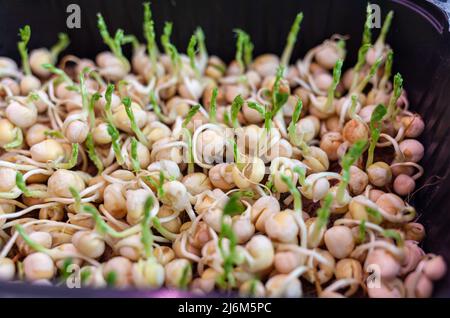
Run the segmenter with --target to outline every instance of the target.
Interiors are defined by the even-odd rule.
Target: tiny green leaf
[[[201,106],[200,105],[196,105],[192,107],[191,108],[183,121],[182,126],[185,128],[189,123],[195,115],[199,110]]]
[[[231,121],[234,128],[239,128],[238,115],[241,109],[245,102],[241,95],[237,95],[232,102],[231,109]]]
[[[285,67],[287,67],[290,61],[290,57],[291,57],[294,46],[297,40],[297,36],[300,29],[300,25],[303,19],[303,12],[301,12],[297,14],[295,19],[292,25],[286,41],[286,45],[283,52],[281,59],[281,64]]]
[[[388,110],[380,103],[374,110],[372,114],[369,126],[371,132],[370,139],[370,143],[368,152],[368,156],[366,164],[366,170],[373,162],[375,148],[381,133],[381,122]]]
[[[216,123],[217,121],[217,102],[218,88],[216,87],[215,86],[212,92],[210,104],[210,112],[209,116],[211,123]]]
[[[24,27],[19,29],[19,35],[21,39],[22,40],[18,42],[18,49],[21,57],[23,70],[26,75],[31,75],[31,70],[29,62],[27,47],[29,41],[31,37],[31,29],[29,25],[25,25]]]

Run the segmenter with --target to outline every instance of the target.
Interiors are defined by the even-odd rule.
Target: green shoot
[[[297,173],[298,177],[298,181],[299,183],[302,187],[306,185],[306,180],[305,182],[306,176],[306,169],[304,167],[296,166],[293,169],[294,172]]]
[[[211,124],[212,123],[217,123],[217,102],[218,88],[216,87],[213,88],[210,104],[210,112],[209,116]]]
[[[366,209],[367,214],[373,218],[376,224],[377,223],[382,223],[380,222],[384,219],[383,218],[379,211],[375,209],[368,207],[364,208]]]
[[[82,107],[83,111],[87,116],[89,113],[89,101],[87,88],[85,84],[85,74],[86,74],[90,71],[88,67],[86,67],[80,72],[79,77],[79,88],[82,99]]]
[[[381,130],[381,122],[387,112],[386,108],[380,103],[374,110],[371,117],[369,126],[371,134],[370,135],[370,143],[369,147],[367,160],[366,165],[366,169],[373,163],[374,153],[376,145],[380,136]]]
[[[162,122],[170,122],[170,118],[163,114],[159,105],[157,101],[155,93],[152,90],[150,93],[150,103],[155,114]]]
[[[397,73],[394,77],[393,90],[392,94],[390,98],[388,106],[387,117],[393,119],[396,115],[397,111],[397,107],[396,105],[398,100],[402,93],[403,87],[403,79],[400,73]]]
[[[328,193],[325,197],[323,203],[323,205],[318,209],[317,214],[317,218],[315,222],[315,224],[312,235],[313,239],[314,242],[317,238],[320,233],[321,229],[325,227],[328,223],[330,215],[330,209],[333,199],[332,193]]]
[[[241,172],[245,165],[245,163],[243,162],[241,162],[239,150],[237,144],[234,139],[231,139],[230,141],[231,145],[232,143],[233,149],[234,162],[236,166]]]
[[[191,108],[183,121],[182,126],[185,128],[196,114],[199,110],[201,106],[200,105],[196,105],[192,107]]]
[[[195,47],[197,44],[197,37],[194,35],[192,35],[189,42],[187,50],[187,53],[190,61],[190,65],[191,67],[194,71],[197,78],[201,77],[200,76],[200,72],[197,66],[196,59],[196,52]]]
[[[367,43],[362,45],[358,51],[357,63],[355,65],[353,69],[353,77],[351,86],[350,90],[351,92],[355,88],[358,83],[359,78],[359,74],[363,66],[364,66],[367,53],[371,46],[369,43]]]
[[[106,100],[105,107],[105,112],[107,121],[112,124],[113,120],[111,107],[112,97],[112,93],[114,92],[115,88],[114,84],[108,84],[108,85],[105,92],[105,102]]]
[[[170,55],[169,44],[170,46],[170,37],[172,32],[172,28],[173,26],[171,22],[165,22],[163,33],[163,35],[161,35],[161,43],[165,51],[166,56],[167,55]]]
[[[64,259],[62,267],[60,271],[61,271],[61,278],[63,282],[67,280],[69,277],[71,272],[69,266],[73,264],[73,259],[70,257]]]
[[[176,48],[173,44],[169,43],[168,47],[169,53],[170,58],[173,66],[174,72],[175,74],[179,75],[182,65],[182,61],[177,49]]]
[[[125,97],[122,99],[122,103],[124,104],[127,115],[130,121],[131,127],[131,129],[142,144],[147,146],[148,145],[148,141],[146,136],[145,135],[138,126],[135,119],[134,113],[131,106],[132,104],[131,100],[129,97]]]
[[[286,45],[283,52],[281,59],[281,63],[280,64],[285,67],[289,65],[290,60],[294,46],[297,40],[297,36],[300,29],[300,25],[302,21],[303,17],[303,13],[301,12],[297,14],[295,19],[292,25],[286,41]]]
[[[398,231],[391,229],[387,229],[382,232],[383,237],[390,238],[394,239],[398,247],[403,247],[404,243],[404,240],[400,233]]]
[[[137,146],[138,148],[138,142],[135,137],[132,137],[131,140],[131,159],[132,167],[134,172],[138,172],[141,170],[140,163],[138,159]]]
[[[92,270],[91,272],[90,268],[86,267],[87,268],[82,268],[80,272],[81,284],[86,283],[91,276],[92,274]]]
[[[122,45],[124,35],[123,30],[119,29],[116,32],[114,38],[111,37],[104,19],[99,12],[97,15],[98,20],[97,21],[97,25],[104,42],[109,48],[114,55],[122,62],[124,66],[128,69],[130,68],[130,64],[126,58],[123,54],[121,45]]]
[[[119,164],[119,165],[123,165],[124,161],[124,159],[121,152],[120,137],[119,132],[116,127],[111,123],[113,122],[109,122],[108,124],[107,122],[107,131],[110,136],[112,141],[111,142],[116,159]]]
[[[56,75],[64,82],[70,85],[73,85],[73,82],[71,78],[62,70],[49,63],[44,63],[46,64],[42,64],[42,67],[52,73]]]
[[[369,71],[369,72],[356,87],[352,92],[356,92],[357,93],[362,92],[370,80],[375,74],[377,71],[383,60],[383,57],[379,57],[371,67]]]
[[[328,89],[328,94],[325,109],[328,112],[331,108],[333,103],[335,92],[335,91],[340,80],[341,76],[343,62],[340,58],[336,63],[333,70],[333,80],[332,84]]]
[[[66,138],[65,137],[61,131],[55,130],[46,130],[45,132],[44,130],[44,135],[48,137],[62,139]]]
[[[147,44],[147,49],[152,65],[152,71],[156,71],[157,60],[158,50],[157,46],[154,26],[154,22],[152,18],[152,13],[150,8],[150,4],[151,3],[147,2],[143,4],[144,8],[144,14],[143,31]]]
[[[385,42],[386,36],[388,32],[392,21],[393,15],[394,14],[393,11],[390,11],[387,15],[384,21],[381,31],[377,40],[375,44],[376,47],[383,45]]]
[[[302,100],[298,98],[296,106],[295,106],[291,121],[288,127],[288,134],[291,141],[295,144],[297,144],[297,142],[295,142],[297,138],[296,131],[296,125],[300,118],[301,112],[303,107]]]
[[[249,41],[249,35],[245,32],[239,29],[234,30],[237,36],[236,44],[236,48],[235,59],[238,64],[242,74],[245,72],[245,64],[244,57],[245,47]]]
[[[83,205],[82,208],[83,212],[91,215],[96,224],[96,229],[99,233],[104,234],[102,235],[107,234],[113,237],[118,238],[124,236],[119,232],[118,232],[108,225],[102,218],[100,214],[96,208],[92,206],[88,205]]]
[[[219,234],[219,247],[220,253],[223,259],[223,267],[224,271],[218,278],[218,282],[224,289],[228,286],[234,287],[236,282],[234,277],[232,273],[234,265],[237,265],[239,262],[239,258],[236,251],[237,241],[236,235],[232,229],[230,225],[225,222],[225,217],[235,215],[239,210],[239,194],[233,194],[227,202],[224,207],[221,219],[221,230]],[[225,248],[223,241],[226,237],[229,241],[229,247],[228,254]]]
[[[95,92],[91,97],[90,101],[89,102],[88,112],[89,116],[90,128],[93,129],[95,128],[95,104],[101,97],[101,95],[97,92]]]
[[[179,288],[182,290],[187,290],[189,281],[189,272],[190,274],[192,270],[191,265],[189,262],[183,269],[182,275],[179,282]]]
[[[228,126],[232,125],[231,124],[229,109],[225,109],[224,113],[223,114],[223,119],[224,123]]]
[[[207,51],[205,43],[205,36],[203,31],[201,27],[198,27],[195,31],[195,33],[197,40],[199,52],[202,56],[207,57]]]
[[[153,217],[152,220],[152,224],[155,229],[164,237],[169,240],[173,240],[172,241],[176,239],[177,235],[169,231],[164,227],[162,226],[160,221],[157,217]]]
[[[236,192],[229,199],[224,207],[223,212],[226,215],[233,216],[242,214],[246,209],[245,205],[240,201],[240,198],[246,194],[241,192]]]
[[[106,278],[105,278],[107,286],[112,287],[114,287],[116,285],[117,281],[117,273],[114,271],[110,271],[106,276]]]
[[[238,120],[238,115],[241,109],[245,102],[241,95],[237,95],[232,102],[231,109],[231,119],[232,125],[234,128],[238,128],[240,126]]]
[[[124,45],[127,44],[131,43],[133,48],[133,51],[137,51],[139,48],[140,44],[138,40],[135,35],[130,34],[128,35],[124,35],[124,36],[121,43]]]
[[[283,174],[281,174],[281,178],[282,180],[287,186],[294,199],[294,210],[301,215],[302,215],[302,202],[301,195],[299,191],[292,181],[293,180],[289,177]]]
[[[25,197],[37,198],[41,198],[45,196],[47,192],[36,190],[29,190],[26,185],[25,181],[22,174],[18,171],[17,170],[16,177],[16,185],[18,189],[22,192]]]
[[[277,70],[276,75],[275,81],[273,86],[271,100],[272,98],[272,108],[269,116],[267,116],[266,120],[270,120],[270,121],[275,117],[278,112],[284,105],[286,103],[289,96],[287,93],[281,93],[280,90],[280,83],[283,76],[284,71],[284,67],[280,65]],[[265,126],[270,126],[270,123]]]
[[[153,242],[153,236],[150,230],[151,222],[151,216],[150,212],[153,207],[154,203],[153,198],[152,196],[149,196],[145,202],[144,207],[144,215],[142,221],[141,220],[142,232],[141,241],[144,247],[144,254],[147,259],[151,258],[153,254],[153,246],[152,248]]]
[[[17,127],[16,126],[15,131],[16,131],[15,138],[10,142],[4,145],[3,146],[4,149],[7,150],[13,149],[21,146],[23,142],[23,133],[21,128]]]
[[[338,187],[336,196],[337,202],[341,204],[344,203],[344,198],[345,190],[347,187],[350,180],[350,168],[361,156],[366,146],[367,142],[366,140],[360,140],[353,144],[341,160],[342,172],[342,178],[340,183]]]
[[[384,72],[381,80],[380,81],[380,85],[381,89],[385,89],[386,85],[390,78],[392,73],[393,57],[393,51],[391,50],[390,49],[387,53],[385,64]]]
[[[254,44],[251,41],[249,36],[248,35],[246,43],[244,47],[244,52],[243,56],[245,65],[247,65],[247,67],[252,63],[253,57]]]
[[[86,139],[85,143],[90,160],[93,162],[97,169],[99,174],[102,173],[104,168],[103,163],[99,157],[95,149],[95,146],[92,134],[93,133],[89,132]]]
[[[359,118],[356,115],[356,109],[358,102],[358,96],[356,94],[352,94],[354,95],[351,95],[351,105],[349,110],[349,114],[350,118]]]
[[[53,60],[56,61],[58,55],[68,47],[70,43],[70,40],[67,34],[65,33],[59,33],[58,36],[58,42],[53,46],[52,46],[50,51]]]
[[[31,70],[29,62],[27,47],[29,41],[31,36],[31,29],[29,25],[25,25],[24,27],[19,29],[19,35],[21,39],[18,43],[18,49],[21,57],[23,70],[26,75],[32,75]]]
[[[55,163],[54,166],[55,168],[62,169],[72,169],[77,163],[79,150],[79,146],[77,143],[73,143],[72,146],[71,156],[70,157],[68,162],[64,163]]]
[[[371,45],[372,38],[371,29],[371,21],[373,17],[371,8],[370,3],[367,4],[366,13],[366,19],[365,21],[363,35],[362,40],[362,44],[364,45],[368,44]]]
[[[358,239],[360,243],[364,242],[366,238],[366,220],[363,219],[360,223],[359,226],[359,232]]]
[[[30,247],[37,252],[39,252],[47,254],[51,251],[49,250],[37,242],[32,239],[27,233],[22,225],[16,223],[15,228],[15,229],[25,242]]]
[[[161,198],[164,196],[164,192],[163,187],[165,180],[165,176],[163,172],[161,170],[159,173],[159,181],[158,183],[155,181],[149,176],[144,177],[157,191],[157,195],[160,199]]]
[[[79,213],[81,210],[81,198],[80,194],[74,187],[70,186],[69,189],[73,198],[74,198],[74,208],[77,213]]]
[[[255,110],[260,114],[262,118],[265,118],[266,114],[266,111],[264,106],[256,102],[248,101],[247,103],[248,107]]]

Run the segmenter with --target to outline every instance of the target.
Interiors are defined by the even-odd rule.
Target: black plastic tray
[[[383,16],[391,9],[395,11],[392,27],[387,39],[394,49],[394,69],[402,73],[413,110],[418,112],[425,118],[426,128],[421,140],[426,146],[425,157],[421,163],[426,170],[417,187],[424,187],[411,198],[420,215],[419,220],[426,226],[427,234],[424,244],[426,251],[443,255],[450,265],[450,38],[448,18],[442,10],[427,1],[405,0],[385,1],[369,1],[380,5]],[[356,52],[360,43],[365,14],[366,0],[318,0],[312,1],[290,0],[168,0],[163,1],[153,1],[152,8],[159,39],[164,21],[174,21],[173,40],[180,51],[184,51],[195,27],[199,25],[205,30],[208,51],[230,60],[235,50],[234,28],[239,27],[249,32],[255,45],[255,53],[271,52],[280,54],[291,23],[296,13],[303,10],[304,17],[298,42],[292,58],[302,57],[307,50],[335,33],[351,35],[347,44],[350,54],[345,64],[354,63]],[[53,45],[58,32],[67,32],[73,42],[67,52],[82,56],[94,57],[96,53],[106,49],[96,28],[96,13],[101,11],[111,30],[121,27],[127,32],[141,36],[142,14],[142,0],[0,0],[0,56],[18,57],[16,46],[18,28],[30,23],[32,31],[31,48]],[[18,284],[0,283],[0,294],[7,296],[45,296],[49,297],[68,296],[118,296],[122,297],[143,296],[163,296],[168,294],[129,291],[85,290],[65,290]],[[67,15],[66,8],[71,3],[77,3],[81,9],[81,29],[67,29],[66,24]],[[435,286],[434,297],[450,297],[450,273]],[[183,296],[187,294],[169,294]]]

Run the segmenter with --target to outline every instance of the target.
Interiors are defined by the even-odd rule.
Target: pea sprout
[[[250,40],[250,36],[247,33],[240,29],[236,29],[233,31],[237,34],[236,46],[236,50],[235,59],[239,66],[241,73],[245,73],[246,66],[248,67],[251,62],[251,57],[253,49],[253,45]]]
[[[179,284],[179,288],[182,290],[187,290],[187,289],[189,282],[189,274],[192,270],[191,265],[189,262],[183,269],[181,278],[180,279]]]
[[[209,116],[211,124],[212,123],[216,123],[217,121],[217,102],[218,88],[216,87],[214,87],[212,93],[210,103],[210,111]]]
[[[199,51],[199,52],[202,56],[207,57],[207,51],[205,43],[205,36],[203,31],[201,27],[197,27],[195,31],[195,35],[197,39],[197,44]]]
[[[108,225],[102,218],[100,214],[96,208],[92,206],[88,205],[83,205],[82,208],[83,212],[91,215],[96,225],[96,229],[99,233],[104,234],[102,235],[107,234],[113,237],[118,238],[122,237],[124,236],[122,232],[118,232]]]
[[[156,182],[150,177],[149,176],[145,177],[145,181],[146,179],[155,189],[156,187],[158,197],[160,198],[164,196],[164,191],[163,187],[165,180],[165,176],[163,172],[161,170],[159,173],[159,178],[158,182]]]
[[[232,272],[235,264],[236,266],[239,262],[239,258],[237,254],[236,248],[237,244],[237,239],[236,235],[232,229],[230,225],[225,222],[225,217],[235,215],[239,209],[239,203],[240,194],[233,194],[224,206],[223,211],[221,218],[221,229],[219,235],[219,247],[220,253],[223,259],[223,272],[218,278],[218,284],[224,289],[228,286],[234,287],[236,283]],[[224,246],[224,240],[226,237],[229,241],[229,248],[228,253]]]
[[[369,72],[356,87],[355,89],[350,92],[355,92],[359,93],[362,92],[370,80],[375,74],[377,71],[383,60],[383,57],[379,57],[371,67],[369,71]]]
[[[129,62],[123,54],[121,45],[122,45],[124,34],[123,30],[119,29],[116,32],[114,38],[112,38],[109,32],[106,24],[102,15],[99,12],[97,15],[97,25],[104,42],[108,46],[111,51],[123,64],[128,71],[130,67]]]
[[[91,96],[89,103],[88,113],[89,113],[90,128],[93,129],[95,128],[95,104],[101,97],[101,95],[97,92]]]
[[[65,258],[61,269],[61,279],[63,282],[67,280],[69,277],[71,272],[69,266],[73,264],[73,261],[71,257],[67,257],[69,258]]]
[[[306,169],[304,167],[296,166],[293,169],[294,172],[297,173],[298,177],[298,181],[301,186],[305,186],[306,184],[306,180],[305,182],[306,176]]]
[[[403,247],[404,243],[404,240],[399,232],[395,230],[391,229],[385,229],[381,234],[385,237],[394,239],[397,245],[401,247]]]
[[[57,59],[58,55],[68,47],[70,43],[70,40],[67,34],[65,33],[59,33],[58,36],[58,42],[53,46],[52,46],[50,51],[51,53],[52,58],[55,60]]]
[[[25,25],[24,27],[19,29],[19,35],[21,40],[18,43],[18,49],[21,57],[23,70],[26,75],[32,75],[28,56],[27,46],[29,41],[31,37],[31,29],[29,25]]]
[[[88,155],[91,161],[93,162],[97,169],[99,174],[103,171],[104,168],[103,163],[99,157],[95,149],[95,146],[92,134],[93,133],[89,132],[86,139],[85,143],[87,150]]]
[[[344,203],[344,198],[345,190],[350,180],[350,168],[361,156],[366,146],[367,142],[366,140],[360,140],[353,144],[341,160],[342,172],[342,177],[338,187],[337,192],[336,198],[338,203]]]
[[[396,104],[398,100],[402,93],[403,87],[403,79],[400,73],[398,73],[394,76],[393,91],[389,101],[387,113],[387,117],[393,120],[394,118],[397,114],[398,110]]]
[[[199,110],[201,106],[199,105],[194,105],[189,111],[182,123],[183,127],[186,127]]]
[[[376,47],[378,47],[384,44],[385,43],[385,39],[390,27],[392,20],[394,12],[390,10],[385,19],[380,33],[375,44]]]
[[[373,162],[375,148],[381,133],[381,122],[387,112],[386,108],[380,103],[374,110],[371,117],[369,126],[371,134],[370,135],[370,142],[366,164],[366,170]]]
[[[372,38],[371,29],[371,21],[373,17],[370,3],[368,3],[366,9],[366,19],[364,24],[364,28],[362,40],[362,44],[364,45],[368,44],[371,45]]]
[[[392,73],[393,57],[393,51],[391,50],[390,49],[387,53],[386,58],[384,71],[383,76],[380,81],[380,85],[379,85],[381,89],[386,89],[386,85],[390,78]]]
[[[169,231],[164,227],[162,226],[160,221],[157,217],[153,217],[152,220],[153,227],[162,235],[167,239],[170,240],[175,240],[177,236]]]
[[[342,68],[343,62],[343,60],[339,59],[336,63],[333,69],[333,78],[332,85],[328,88],[327,99],[326,103],[325,108],[328,112],[332,106],[335,94],[336,89],[341,77]]]
[[[296,125],[300,118],[301,113],[302,109],[303,106],[302,101],[299,97],[297,101],[291,120],[291,121],[288,127],[288,134],[291,141],[295,144],[297,144],[297,142],[295,142],[297,138],[296,129]]]
[[[324,228],[328,223],[330,215],[330,209],[333,199],[332,193],[328,193],[325,197],[323,201],[323,205],[318,209],[317,214],[317,219],[313,230],[312,237],[314,238],[313,241],[316,241],[316,239],[320,232],[322,228]]]
[[[131,161],[133,169],[135,172],[139,172],[141,169],[140,164],[138,158],[137,148],[138,146],[138,142],[135,137],[132,137],[131,140]]]
[[[150,8],[150,4],[151,3],[147,2],[143,4],[144,8],[144,14],[143,31],[147,44],[147,49],[152,65],[152,69],[154,73],[156,70],[158,50],[157,46],[154,26],[154,22],[152,18],[152,13]]]
[[[59,131],[55,130],[46,130],[45,132],[44,130],[44,135],[48,137],[63,139],[65,138],[63,134]]]
[[[358,238],[359,242],[364,242],[366,237],[366,220],[362,219],[359,225],[359,229]]]
[[[170,46],[170,37],[172,32],[172,28],[173,26],[172,22],[165,22],[164,26],[163,33],[161,36],[161,43],[165,51],[166,56],[167,55],[170,55],[169,44]]]
[[[107,125],[107,131],[109,135],[111,138],[111,142],[115,156],[117,161],[121,166],[124,162],[124,159],[121,150],[120,141],[120,137],[119,132],[116,127],[111,123],[113,122],[108,122]]]
[[[14,139],[10,142],[4,145],[3,146],[4,149],[7,150],[13,149],[19,147],[23,144],[23,134],[22,130],[18,127],[16,127],[15,130],[16,133]]]
[[[130,121],[131,127],[131,129],[134,133],[140,142],[146,146],[148,145],[148,141],[147,138],[138,126],[136,122],[134,114],[131,105],[132,103],[130,98],[125,96],[122,100],[123,105],[124,104],[127,115]]]
[[[88,268],[83,268],[80,272],[80,278],[82,283],[86,283],[91,276],[92,274],[91,270]]]
[[[37,252],[39,252],[47,254],[49,253],[49,250],[37,242],[32,239],[27,233],[22,225],[18,224],[16,224],[15,227],[15,229],[25,242],[30,247]]]
[[[74,199],[74,208],[77,213],[81,210],[81,197],[79,192],[74,187],[70,186],[69,189],[69,190],[71,194]]]
[[[281,93],[280,90],[280,83],[283,76],[284,71],[284,67],[280,65],[277,70],[275,80],[272,91],[272,108],[270,112],[270,120],[274,118],[278,112],[284,105],[286,103],[289,96],[287,93]]]
[[[138,40],[135,35],[129,34],[131,35],[124,35],[124,36],[121,42],[123,45],[131,43],[134,51],[138,50],[140,45],[139,41]]]
[[[109,271],[105,278],[108,287],[114,287],[116,285],[117,281],[117,273],[114,271]]]
[[[64,82],[70,85],[73,85],[73,81],[72,80],[63,70],[56,67],[52,64],[48,63],[44,63],[46,64],[42,64],[42,67],[52,73],[56,75]]]
[[[286,45],[282,54],[281,61],[281,65],[285,67],[287,67],[290,61],[290,60],[294,46],[297,40],[297,36],[300,29],[300,26],[303,19],[303,12],[299,12],[296,16],[294,21],[292,25],[286,41]]]
[[[355,65],[353,69],[353,73],[354,72],[351,86],[350,91],[353,91],[358,82],[360,72],[365,63],[365,60],[367,53],[371,46],[369,43],[367,43],[362,45],[358,51],[357,63]]]
[[[196,52],[195,47],[197,44],[197,37],[194,35],[192,35],[189,42],[187,50],[187,52],[189,59],[191,68],[193,69],[197,78],[201,77],[200,76],[200,72],[197,66],[196,61]]]
[[[72,146],[71,155],[69,161],[66,163],[58,163],[54,164],[55,168],[62,169],[72,169],[77,163],[79,150],[79,146],[77,143],[73,143]]]
[[[239,127],[238,116],[239,112],[244,104],[245,102],[241,95],[237,95],[232,102],[231,109],[231,119],[232,125],[234,128],[238,128]]]
[[[294,199],[294,210],[298,213],[302,214],[302,202],[301,195],[299,191],[292,181],[292,179],[284,174],[281,174],[281,178],[282,180],[287,186],[290,192]]]
[[[45,196],[46,196],[46,192],[37,190],[29,190],[26,185],[25,181],[22,174],[18,170],[16,173],[16,185],[18,189],[22,192],[25,197],[37,198],[41,198]]]
[[[368,207],[364,208],[366,209],[367,214],[373,218],[376,223],[380,223],[382,220],[383,219],[381,214],[378,210]]]
[[[151,224],[151,216],[150,212],[154,204],[153,197],[149,196],[145,202],[144,207],[144,214],[143,218],[141,222],[142,232],[141,241],[144,247],[144,254],[147,259],[151,258],[152,257],[152,253],[153,247],[152,248],[153,240],[153,235],[150,230]]]

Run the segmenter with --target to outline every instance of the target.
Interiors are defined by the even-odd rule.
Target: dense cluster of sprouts
[[[236,29],[236,58],[229,64],[208,54],[202,29],[195,30],[184,55],[171,42],[172,23],[166,23],[158,45],[149,4],[145,2],[143,30],[145,45],[119,29],[113,34],[99,13],[98,29],[109,50],[98,54],[95,61],[70,55],[57,58],[70,43],[65,33],[51,49],[27,50],[31,34],[29,25],[20,30],[18,47],[22,60],[22,68],[7,57],[0,58],[0,280],[63,286],[68,279],[79,279],[81,286],[95,287],[176,288],[203,294],[219,291],[258,297],[300,297],[305,294],[326,297],[365,295],[372,297],[430,297],[434,283],[445,275],[446,265],[441,256],[424,253],[419,244],[426,234],[408,200],[424,170],[419,164],[425,149],[417,139],[425,127],[421,116],[410,111],[401,74],[392,74],[393,52],[385,40],[394,13],[388,12],[377,40],[372,44],[369,8],[356,64],[344,71],[346,36],[335,35],[308,51],[304,58],[291,65],[291,57],[304,14],[296,15],[281,58],[269,53],[254,58],[250,34]],[[124,54],[121,47],[131,44],[134,52],[130,61]]]

